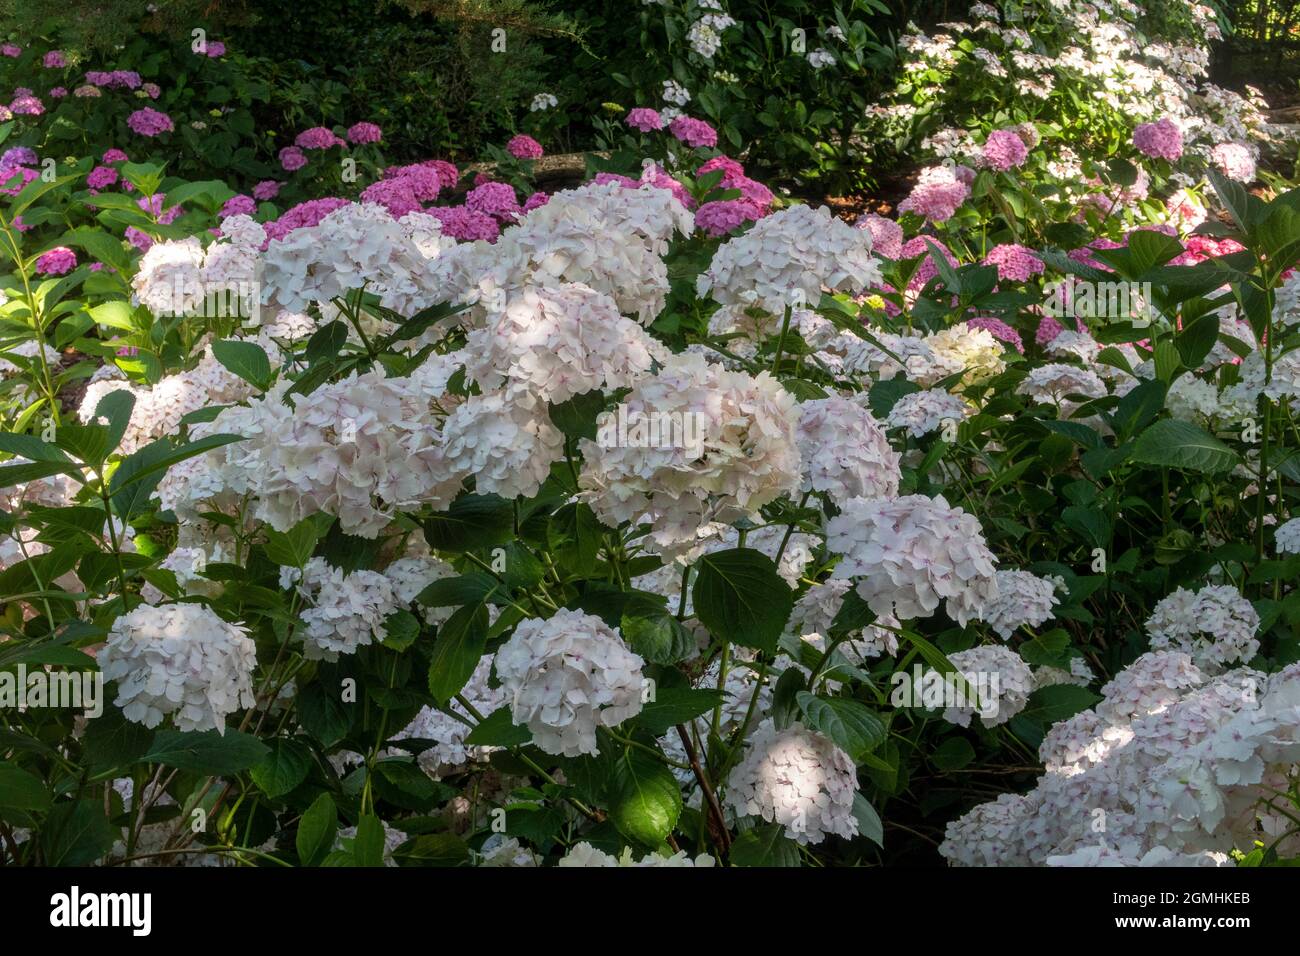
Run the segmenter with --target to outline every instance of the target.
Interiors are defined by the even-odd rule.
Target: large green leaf
[[[461,607],[441,626],[435,641],[428,674],[429,691],[438,702],[444,705],[465,686],[483,654],[487,637],[488,617],[486,608],[480,603]]]
[[[846,698],[817,696],[807,690],[796,693],[796,700],[807,725],[828,737],[856,763],[866,754],[872,751],[885,739],[886,731],[882,721],[862,703]]]
[[[298,827],[295,843],[301,866],[318,866],[333,847],[337,828],[337,810],[329,793],[322,793],[303,814]]]
[[[1231,470],[1238,462],[1238,456],[1232,449],[1200,427],[1192,423],[1175,419],[1163,419],[1146,428],[1138,437],[1130,454],[1131,460],[1146,464],[1214,474]]]
[[[653,848],[659,847],[675,826],[682,809],[681,792],[674,776],[666,765],[643,751],[630,748],[614,761],[608,793],[610,817],[619,831],[629,838]]]
[[[164,730],[158,732],[152,746],[142,759],[146,762],[157,763],[183,770],[214,776],[228,775],[252,768],[264,760],[269,752],[267,747],[257,738],[243,732],[228,730],[223,734],[215,730],[203,732],[183,732]]]
[[[737,548],[707,554],[699,559],[697,576],[693,590],[693,605],[696,615],[715,637],[770,653],[774,652],[793,606],[793,592],[778,573],[776,565],[770,558],[752,549]]]

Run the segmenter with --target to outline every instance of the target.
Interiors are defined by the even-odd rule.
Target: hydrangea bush
[[[642,104],[619,118],[618,143],[574,189],[532,190],[538,140],[504,143],[497,166],[469,177],[445,160],[365,167],[336,193],[285,206],[214,179],[179,178],[128,139],[170,136],[154,113],[124,118],[120,136],[50,168],[26,142],[6,153],[0,353],[0,600],[0,675],[88,675],[105,686],[98,708],[30,701],[0,711],[0,854],[12,863],[172,865],[797,866],[949,861],[957,865],[1265,865],[1296,859],[1300,724],[1299,445],[1290,402],[1300,397],[1300,192],[1256,167],[1281,140],[1240,101],[1179,82],[1151,105],[1102,104],[1094,132],[1011,115],[974,130],[921,177],[897,216],[846,221],[759,183],[706,119]],[[375,150],[383,133],[365,122],[300,130],[286,158],[330,178],[353,148]],[[1132,10],[1117,7],[1087,35],[1098,54],[1139,29]],[[1027,35],[1061,39],[1076,7],[1054,3]],[[1186,7],[1185,30],[1209,29],[1198,8]],[[993,31],[993,7],[968,29]]]

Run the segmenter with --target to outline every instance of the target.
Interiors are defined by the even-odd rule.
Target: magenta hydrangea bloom
[[[1105,250],[1123,248],[1125,243],[1117,242],[1106,237],[1099,237],[1086,246],[1069,251],[1067,255],[1073,260],[1097,269],[1109,272],[1113,270],[1109,265],[1093,257],[1092,253],[1096,250]]]
[[[104,165],[98,165],[91,170],[87,177],[87,185],[94,190],[103,189],[113,185],[118,181],[119,174],[114,168]]]
[[[865,213],[855,223],[856,228],[868,230],[872,237],[872,253],[891,260],[900,258],[903,246],[903,229],[897,222],[873,213]]]
[[[493,242],[499,237],[500,229],[496,220],[490,215],[461,206],[453,207],[437,207],[426,210],[440,220],[443,234],[461,241],[471,241],[482,240]]]
[[[281,185],[278,181],[272,180],[265,180],[256,184],[253,189],[253,197],[259,201],[268,201],[274,199],[280,191]]]
[[[0,167],[23,165],[35,165],[40,161],[37,153],[29,147],[21,146],[7,149],[0,158]]]
[[[416,196],[411,179],[403,177],[379,180],[367,187],[361,194],[361,201],[381,205],[395,218],[400,218],[407,214],[421,209],[421,202]]]
[[[723,170],[723,183],[729,178],[737,178],[746,176],[741,163],[725,155],[719,155],[708,160],[699,166],[696,171],[697,178],[718,170]]]
[[[154,216],[159,224],[168,225],[175,221],[183,211],[181,204],[174,205],[169,208],[165,208],[166,193],[156,193],[150,197],[143,197],[137,200],[137,206],[142,210]]]
[[[264,224],[264,228],[269,239],[280,239],[297,229],[311,227],[320,223],[330,212],[350,204],[349,200],[337,197],[327,197],[301,203],[289,209],[276,220]]]
[[[598,185],[602,185],[610,183],[617,183],[627,188],[640,188],[643,184],[641,181],[624,175],[610,172],[601,172],[596,174],[593,178],[592,182]]]
[[[630,127],[644,133],[661,130],[664,126],[664,120],[657,110],[644,107],[638,107],[630,110],[625,119],[625,123]]]
[[[279,161],[283,169],[289,172],[293,172],[303,168],[307,165],[307,158],[301,149],[295,146],[281,148],[278,155]]]
[[[108,71],[89,71],[86,75],[86,81],[93,86],[107,88],[122,88],[134,90],[140,88],[142,81],[139,72],[126,70]]]
[[[54,99],[60,99],[64,98],[68,95],[68,91],[65,87],[59,86],[52,88],[49,92],[49,96]]]
[[[382,138],[382,130],[378,125],[370,122],[363,121],[355,124],[347,130],[347,140],[354,145],[360,145],[380,142]]]
[[[210,58],[218,58],[225,55],[227,51],[226,44],[222,41],[207,41],[205,50],[206,56]]]
[[[127,227],[125,231],[125,237],[132,246],[142,253],[147,253],[154,243],[153,239],[145,233],[134,227]]]
[[[174,125],[172,120],[167,114],[149,107],[145,107],[130,114],[127,119],[127,125],[134,132],[141,136],[151,137],[174,131]]]
[[[724,200],[704,203],[695,212],[695,225],[706,234],[716,238],[730,233],[746,223],[754,221],[762,216],[753,204],[743,200]]]
[[[30,94],[19,94],[9,105],[9,110],[15,115],[40,116],[46,111],[40,99]]]
[[[1015,130],[1006,129],[995,131],[989,134],[982,150],[982,160],[984,165],[997,171],[1005,171],[1022,166],[1027,159],[1029,150],[1021,137]]]
[[[419,202],[431,202],[437,197],[446,184],[443,178],[443,174],[435,165],[425,163],[394,167],[389,167],[385,172],[385,180],[402,180]]]
[[[24,166],[0,166],[0,184],[7,184],[0,187],[0,192],[12,195],[16,195],[31,182],[38,178],[40,174],[38,170]]]
[[[46,252],[37,259],[36,266],[36,272],[47,275],[64,275],[73,270],[77,264],[76,254],[68,247],[57,247]]]
[[[108,164],[119,162],[129,162],[129,156],[122,150],[115,148],[110,148],[104,152],[101,158],[101,163]]]
[[[443,189],[453,188],[458,184],[460,177],[459,169],[449,161],[436,159],[422,162],[418,166],[434,169],[437,174]]]
[[[22,49],[20,46],[11,43],[7,43],[0,47],[0,55],[11,58],[16,58],[21,55]]]
[[[223,219],[231,216],[240,215],[253,216],[256,211],[256,202],[253,197],[243,194],[237,194],[224,203],[219,213],[219,218]]]
[[[1181,130],[1173,121],[1166,117],[1154,122],[1140,124],[1134,129],[1133,144],[1140,152],[1149,157],[1165,159],[1171,162],[1177,161],[1183,153],[1183,140]]]
[[[507,223],[514,222],[522,212],[513,188],[507,183],[487,182],[470,190],[466,195],[464,205],[469,210],[487,214],[499,223]]]
[[[1222,175],[1237,182],[1249,183],[1255,179],[1257,170],[1255,154],[1246,146],[1239,143],[1228,142],[1218,144],[1211,149],[1210,160]],[[15,107],[14,112],[19,112]]]
[[[683,185],[664,171],[661,167],[656,165],[643,172],[642,182],[650,184],[655,187],[669,190],[677,200],[690,210],[695,208],[696,202]]]
[[[1023,354],[1025,350],[1022,338],[1018,332],[1004,321],[992,316],[978,316],[967,320],[966,325],[972,328],[981,328],[987,330],[997,339],[1015,348],[1019,353]]]
[[[1023,282],[1044,271],[1044,263],[1029,249],[1021,244],[1005,243],[992,247],[981,264],[997,266],[999,280]]]
[[[1045,348],[1060,334],[1065,331],[1064,326],[1051,315],[1042,317],[1035,333],[1035,342],[1040,347]]]
[[[704,121],[685,116],[680,116],[673,120],[668,128],[675,138],[693,148],[705,147],[710,148],[715,147],[717,143],[717,132],[711,125]]]
[[[509,140],[506,147],[507,152],[516,159],[539,160],[544,154],[543,148],[539,142],[531,137],[523,134],[518,134]]]
[[[157,99],[161,94],[161,89],[157,84],[151,83],[144,83],[141,90],[151,99]]]
[[[959,265],[959,261],[943,242],[932,236],[917,236],[902,245],[899,259],[908,259],[924,256],[908,285],[908,291],[915,291],[920,289],[939,273],[930,250],[930,244],[936,246],[946,261],[955,268]]]
[[[544,192],[538,191],[530,195],[526,200],[523,206],[523,212],[526,213],[545,205],[549,202],[550,195]]]
[[[295,139],[294,145],[300,149],[309,150],[326,149],[338,146],[343,146],[347,144],[331,130],[325,127],[315,127],[300,132]]]
[[[45,68],[56,69],[65,68],[68,64],[67,58],[63,52],[59,50],[52,50],[43,55],[42,64]]]
[[[942,223],[951,218],[970,195],[970,186],[954,169],[946,166],[935,166],[922,171],[916,185],[907,198],[898,205],[899,213],[911,212],[935,223]]]

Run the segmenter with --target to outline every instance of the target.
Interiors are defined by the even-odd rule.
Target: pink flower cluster
[[[370,122],[363,121],[355,124],[347,130],[347,140],[354,145],[362,145],[380,142],[382,138],[382,130],[378,125]]]
[[[483,240],[493,242],[500,235],[500,229],[495,219],[486,213],[469,209],[463,205],[453,207],[435,207],[428,210],[430,214],[438,218],[442,225],[442,233],[461,241],[470,241]]]
[[[109,71],[90,71],[86,73],[86,82],[96,87],[112,89],[122,88],[134,90],[140,88],[142,81],[139,73],[135,71],[123,70]]]
[[[872,250],[874,254],[893,260],[901,257],[903,242],[903,229],[897,222],[874,213],[865,213],[855,223],[856,228],[868,230],[872,237]]]
[[[325,127],[314,127],[301,132],[295,137],[294,145],[300,149],[310,150],[327,149],[337,146],[346,146],[345,141],[339,137],[331,130]]]
[[[294,172],[306,166],[308,161],[302,150],[296,146],[283,147],[279,152],[278,159],[283,169],[288,172]]]
[[[699,148],[703,147],[712,148],[717,145],[717,132],[711,125],[704,121],[685,116],[679,116],[670,123],[669,130],[675,138],[693,148]]]
[[[1023,282],[1027,281],[1033,276],[1043,273],[1045,267],[1043,261],[1036,256],[1033,251],[1022,245],[1011,243],[997,245],[989,251],[982,264],[997,266],[999,280]]]
[[[87,184],[90,189],[95,190],[104,189],[115,184],[119,177],[118,171],[110,166],[98,165],[91,170],[87,177]]]
[[[268,201],[274,199],[280,191],[281,185],[278,181],[272,180],[264,180],[255,185],[253,191],[253,197],[259,201]]]
[[[911,212],[935,223],[945,222],[953,216],[958,208],[970,196],[970,183],[973,179],[973,172],[966,167],[935,166],[922,171],[916,185],[908,197],[897,206],[900,213]]]
[[[1183,140],[1181,130],[1173,121],[1166,117],[1155,122],[1139,124],[1133,132],[1133,144],[1138,151],[1149,157],[1164,159],[1174,163],[1181,157],[1183,150]]]
[[[1023,355],[1025,348],[1020,333],[1002,320],[992,316],[977,316],[966,321],[966,325],[971,328],[977,328],[987,330],[996,339],[1010,345]]]
[[[420,210],[423,206],[416,195],[412,180],[404,177],[379,180],[367,187],[361,194],[361,201],[382,205],[395,218],[400,218],[408,213]]]
[[[1210,154],[1211,163],[1227,178],[1245,183],[1253,181],[1256,175],[1256,158],[1248,147],[1239,143],[1227,142],[1214,146]]]
[[[664,120],[658,111],[651,108],[639,107],[630,110],[624,121],[630,127],[644,133],[662,130],[664,126]]]
[[[437,198],[441,191],[446,187],[455,183],[456,169],[443,161],[431,161],[423,163],[388,168],[385,172],[385,180],[399,180],[406,184],[415,199],[420,202],[430,202]],[[451,179],[449,183],[444,167],[451,167]]]
[[[514,222],[522,212],[513,188],[509,184],[497,182],[487,182],[472,189],[466,194],[464,204],[467,209],[490,216],[499,224],[508,224]]]
[[[77,257],[71,248],[61,246],[51,249],[38,258],[36,264],[36,272],[47,275],[63,275],[73,270],[77,264]]]
[[[151,137],[174,131],[174,125],[172,120],[167,114],[149,107],[145,107],[130,114],[127,119],[127,125],[134,132],[141,136]]]
[[[531,137],[520,133],[509,140],[506,147],[507,152],[516,159],[526,160],[533,160],[542,158],[544,151],[540,143]]]
[[[256,213],[257,205],[256,201],[253,197],[242,194],[237,194],[225,202],[218,214],[218,218],[223,219],[231,216],[240,215],[252,216]]]
[[[67,58],[63,52],[59,50],[51,50],[46,53],[42,59],[42,63],[45,68],[56,69],[65,68],[68,64]]]
[[[327,197],[321,199],[311,200],[292,207],[277,219],[264,224],[268,240],[281,239],[296,229],[312,227],[319,224],[330,212],[350,204],[348,200],[336,197]]]
[[[1022,166],[1028,157],[1029,150],[1021,136],[1017,131],[1009,129],[995,131],[989,134],[984,145],[981,156],[983,165],[996,171],[1003,172]]]

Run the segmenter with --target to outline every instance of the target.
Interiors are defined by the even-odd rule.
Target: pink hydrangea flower
[[[210,58],[218,58],[224,56],[227,51],[226,46],[223,41],[208,41],[206,44],[206,56]]]
[[[610,183],[617,183],[626,188],[638,189],[642,185],[642,181],[623,175],[610,172],[600,172],[594,176],[592,182],[598,185],[602,185]]]
[[[905,260],[921,256],[925,257],[921,261],[908,285],[908,291],[916,291],[921,289],[939,273],[930,250],[930,244],[936,246],[946,261],[955,268],[959,265],[959,261],[943,242],[932,236],[917,236],[902,245],[899,258]]]
[[[500,228],[493,217],[485,213],[469,209],[463,206],[435,207],[427,211],[441,221],[443,234],[461,241],[470,241],[483,240],[491,242],[496,240],[500,233]]]
[[[119,177],[118,171],[109,166],[100,165],[93,168],[87,177],[87,185],[92,189],[104,189],[116,183]]]
[[[877,214],[867,213],[859,217],[855,224],[856,228],[869,230],[872,237],[872,253],[888,259],[897,259],[901,257],[903,242],[903,229],[897,222]]]
[[[303,168],[307,165],[307,158],[301,149],[296,146],[291,146],[280,149],[278,156],[282,168],[288,172],[293,172]]]
[[[19,165],[35,165],[39,162],[39,158],[35,151],[28,147],[22,146],[9,149],[0,157],[0,167],[5,167]]]
[[[56,69],[65,68],[68,64],[67,58],[63,52],[59,50],[52,50],[43,55],[42,64],[45,68]]]
[[[970,196],[970,186],[949,166],[935,166],[922,171],[916,185],[908,196],[898,207],[900,213],[911,212],[935,223],[945,222],[953,216],[958,208]]]
[[[144,83],[141,90],[151,99],[157,100],[161,94],[161,89],[157,84],[151,83]]]
[[[263,225],[269,240],[280,239],[297,229],[308,228],[317,225],[330,213],[337,209],[351,204],[349,200],[337,197],[327,197],[321,199],[311,200],[292,207],[277,219]]]
[[[630,110],[625,119],[625,123],[630,127],[644,133],[661,130],[664,125],[664,120],[657,110],[644,107],[638,107]]]
[[[1242,143],[1219,143],[1211,149],[1210,158],[1213,165],[1227,178],[1248,184],[1256,178],[1256,159],[1251,150]]]
[[[259,201],[268,201],[274,199],[279,193],[281,185],[278,181],[272,180],[265,180],[256,184],[253,190],[253,197]]]
[[[49,96],[54,99],[60,99],[65,98],[68,94],[68,90],[64,87],[58,86],[52,88],[49,92]]]
[[[1014,347],[1019,353],[1023,354],[1025,350],[1022,338],[1018,332],[1004,321],[992,316],[978,316],[967,320],[966,325],[972,328],[981,328],[987,330],[997,339]]]
[[[175,130],[172,119],[165,113],[153,109],[149,107],[145,107],[130,114],[127,119],[127,125],[134,132],[145,137],[152,137]]]
[[[1013,243],[999,244],[989,251],[982,264],[997,266],[999,280],[1024,282],[1044,271],[1044,263],[1027,247]]]
[[[1028,157],[1028,148],[1019,134],[1010,129],[992,131],[987,138],[982,151],[982,162],[986,166],[997,171],[1005,171],[1022,166]]]
[[[219,218],[223,219],[235,215],[242,215],[253,216],[256,212],[256,202],[253,197],[242,194],[237,194],[224,203],[219,213]]]
[[[40,116],[46,111],[40,99],[30,94],[18,94],[9,105],[9,110],[15,115]]]
[[[506,149],[509,154],[517,159],[530,160],[540,159],[544,154],[543,148],[539,142],[531,137],[523,134],[519,134],[511,138],[507,144]]]
[[[360,145],[380,142],[382,138],[382,129],[374,123],[362,121],[355,124],[347,130],[347,140],[355,145]]]
[[[1065,331],[1064,326],[1052,316],[1048,315],[1042,318],[1035,333],[1035,342],[1040,347],[1045,348],[1060,334]]]
[[[673,136],[679,140],[694,148],[706,147],[711,148],[717,146],[717,132],[711,125],[704,121],[685,116],[679,116],[671,122],[669,129]]]
[[[295,139],[294,145],[300,149],[308,150],[323,149],[346,145],[346,143],[331,130],[324,127],[315,127],[300,132]]]
[[[57,247],[48,251],[39,257],[36,263],[36,271],[46,275],[63,275],[73,270],[77,264],[76,254],[68,247]]]
[[[11,58],[16,58],[21,55],[22,49],[20,46],[11,43],[7,43],[0,47],[0,55]]]
[[[153,239],[145,233],[134,227],[127,227],[125,231],[125,237],[132,246],[142,253],[147,253],[153,244]]]
[[[431,202],[437,197],[446,184],[438,167],[428,164],[415,164],[401,167],[390,167],[385,173],[385,180],[402,180],[411,190],[415,198],[421,202]]]
[[[508,183],[488,182],[471,189],[466,195],[464,205],[469,210],[487,214],[500,223],[514,222],[521,212],[514,190]]]
[[[1180,128],[1166,116],[1157,121],[1138,125],[1133,132],[1133,144],[1138,151],[1149,157],[1164,159],[1174,163],[1181,157],[1183,150],[1183,140]]]
[[[695,226],[711,237],[719,237],[732,232],[744,224],[761,218],[752,204],[743,200],[722,200],[703,203],[695,212]]]
[[[404,177],[379,180],[367,187],[361,194],[361,201],[381,205],[395,218],[400,218],[407,214],[421,209],[421,203],[415,194],[412,180]]]
[[[13,181],[11,185],[0,186],[0,192],[12,195],[16,195],[31,182],[38,178],[40,174],[38,170],[24,166],[11,166],[9,167],[0,167],[0,184],[8,184]]]
[[[682,184],[668,174],[657,164],[643,171],[642,182],[647,182],[655,187],[669,190],[679,202],[689,209],[694,209],[696,204],[693,198]]]
[[[550,195],[544,192],[538,191],[530,195],[526,200],[523,206],[523,212],[526,213],[545,205],[549,202]]]

